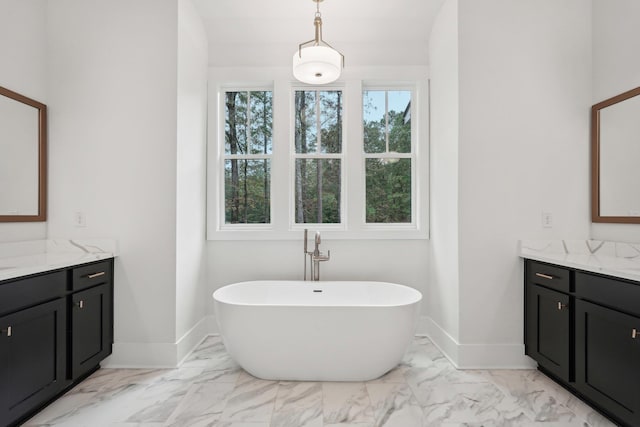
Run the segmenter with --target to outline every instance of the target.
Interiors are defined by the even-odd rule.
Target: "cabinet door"
[[[571,341],[570,330],[571,314],[570,299],[568,295],[535,285],[527,284],[526,322],[525,327],[526,345],[526,354],[535,359],[542,368],[564,381],[571,381],[570,356]]]
[[[111,354],[112,346],[112,315],[111,288],[109,284],[104,284],[72,295],[71,316],[71,358],[72,376],[74,380],[94,368],[106,357]]]
[[[65,351],[66,309],[65,300],[61,298],[50,302],[38,305],[0,318],[0,326],[2,333],[0,340],[0,425],[7,425],[36,408],[62,390],[65,385]]]
[[[631,425],[640,425],[640,370],[637,365],[640,360],[640,319],[579,299],[576,303],[576,388],[606,410],[617,415],[620,419]]]

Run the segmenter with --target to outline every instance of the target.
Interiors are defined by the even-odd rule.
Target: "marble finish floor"
[[[324,427],[521,426],[614,426],[610,422],[545,376],[534,370],[457,370],[426,337],[416,337],[400,365],[382,378],[366,382],[285,382],[259,380],[241,370],[227,355],[219,337],[208,337],[190,356],[179,369],[140,370],[130,369],[101,369],[28,421],[24,426],[91,427],[109,426],[132,427],[212,426],[221,427]]]

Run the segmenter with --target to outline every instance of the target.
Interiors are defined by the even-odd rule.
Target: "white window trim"
[[[374,68],[351,69],[343,73],[344,80],[330,86],[322,86],[322,90],[343,89],[344,108],[343,113],[343,153],[342,170],[341,213],[344,219],[340,227],[330,224],[295,224],[294,211],[294,171],[291,152],[294,142],[293,128],[294,90],[315,87],[301,85],[290,77],[290,68],[278,68],[263,69],[237,68],[210,68],[207,197],[207,240],[300,240],[303,229],[321,230],[325,239],[428,239],[429,182],[428,177],[429,160],[428,93],[427,70],[423,67]],[[415,159],[412,165],[412,195],[413,224],[366,224],[365,219],[365,187],[362,115],[362,87],[374,90],[412,89],[412,136],[415,140]],[[224,219],[224,170],[219,171],[224,151],[224,110],[221,98],[225,90],[238,90],[273,90],[273,127],[271,168],[271,224],[237,224],[220,226]],[[274,78],[265,82],[265,76]]]
[[[261,159],[270,159],[270,171],[273,166],[274,151],[273,142],[273,128],[272,131],[272,147],[271,154],[254,154],[232,155],[225,153],[225,125],[226,117],[224,105],[224,94],[231,91],[238,92],[271,91],[274,96],[273,85],[246,85],[242,86],[232,85],[221,85],[218,94],[218,119],[217,124],[218,138],[216,162],[217,182],[216,194],[217,204],[217,216],[216,225],[219,232],[223,231],[236,232],[247,232],[266,231],[273,230],[273,196],[270,200],[271,217],[271,223],[265,224],[229,224],[225,223],[225,202],[224,193],[225,175],[224,162],[229,159],[237,158],[242,160]],[[271,191],[274,189],[270,178]]]
[[[301,230],[308,229],[323,231],[347,231],[347,199],[346,194],[347,192],[345,168],[346,161],[348,161],[346,140],[345,135],[345,114],[348,108],[348,102],[343,85],[329,85],[318,87],[298,84],[296,85],[291,85],[290,93],[291,113],[289,119],[290,144],[289,145],[289,169],[290,173],[289,184],[289,212],[288,216],[289,224],[289,230],[300,232]],[[335,91],[342,91],[343,95],[342,134],[341,149],[341,153],[311,153],[303,154],[295,152],[295,92],[300,90]],[[321,223],[311,223],[299,224],[295,222],[295,160],[304,158],[317,159],[341,159],[340,223],[335,224]]]
[[[362,144],[360,150],[362,153],[363,171],[361,179],[366,192],[366,178],[365,167],[366,159],[373,158],[386,158],[411,159],[411,192],[412,196],[411,211],[411,223],[368,223],[366,220],[366,209],[362,209],[362,218],[363,228],[367,230],[385,231],[386,230],[419,230],[420,219],[418,214],[420,201],[420,197],[417,192],[418,187],[417,185],[420,175],[417,171],[421,169],[418,160],[417,152],[419,143],[418,126],[415,120],[411,120],[411,153],[394,153],[389,151],[382,153],[366,153]],[[367,90],[378,91],[411,91],[411,110],[410,108],[411,118],[415,112],[414,106],[418,91],[415,84],[408,85],[396,84],[392,83],[382,84],[367,84],[363,85],[362,92]],[[389,142],[387,133],[386,138],[386,147],[388,151]],[[363,126],[363,114],[361,114],[360,125]],[[415,201],[415,195],[418,195],[417,204]]]

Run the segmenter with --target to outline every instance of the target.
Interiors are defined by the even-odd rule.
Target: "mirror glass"
[[[45,105],[4,88],[0,87],[0,222],[45,221],[45,205],[46,106]]]

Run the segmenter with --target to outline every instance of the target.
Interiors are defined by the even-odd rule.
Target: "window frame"
[[[272,86],[248,86],[226,85],[220,87],[218,104],[219,114],[217,158],[216,164],[219,168],[218,172],[217,205],[218,214],[217,227],[218,231],[264,231],[273,229],[274,214],[273,185],[272,175],[273,161],[275,149],[273,142],[274,138],[274,129],[275,119],[273,113],[273,100],[275,93]],[[258,91],[272,92],[272,142],[270,154],[225,154],[226,142],[225,134],[226,114],[225,96],[227,92],[260,92]],[[270,223],[226,223],[225,200],[225,162],[235,158],[241,160],[260,160],[269,159],[270,213]]]
[[[301,229],[321,230],[325,239],[346,240],[359,239],[398,240],[429,239],[429,100],[428,71],[427,67],[384,67],[350,68],[337,83],[324,86],[305,85],[293,80],[287,67],[252,68],[248,67],[210,67],[209,72],[209,88],[207,162],[207,240],[301,240]],[[412,223],[390,224],[366,223],[366,180],[364,164],[362,95],[364,88],[371,90],[412,89],[411,123],[412,144],[415,149],[412,171]],[[295,90],[342,90],[344,99],[342,119],[343,123],[341,173],[341,208],[342,224],[295,224],[295,187],[295,169],[292,164],[292,147],[295,147],[294,122],[294,102]],[[224,220],[224,169],[219,167],[224,151],[224,92],[231,90],[245,91],[271,90],[273,99],[272,148],[270,167],[271,224],[221,224]]]
[[[418,186],[418,175],[417,171],[418,167],[417,155],[418,147],[417,134],[418,130],[416,121],[411,119],[411,151],[408,153],[393,153],[388,151],[389,147],[388,134],[386,134],[386,151],[382,153],[367,153],[364,148],[364,128],[363,132],[361,150],[363,175],[362,173],[363,188],[364,208],[362,212],[362,218],[363,228],[367,230],[377,231],[394,230],[416,230],[419,226],[419,210],[420,200],[414,202],[414,198],[417,194]],[[410,159],[411,163],[411,193],[412,197],[411,210],[411,222],[403,223],[385,223],[367,222],[366,213],[366,161],[371,158],[392,159],[392,158],[403,159]],[[362,103],[365,91],[385,91],[385,93],[396,91],[409,91],[411,96],[410,114],[412,119],[417,112],[413,110],[415,104],[414,100],[417,96],[417,89],[415,85],[405,84],[383,83],[377,83],[373,84],[363,84],[360,102]],[[388,115],[388,95],[385,95],[385,115]],[[364,127],[364,108],[360,118],[360,127]],[[386,127],[385,131],[388,131],[388,121]]]
[[[295,231],[299,231],[310,228],[321,231],[346,231],[346,212],[347,202],[346,198],[345,171],[345,162],[347,157],[345,152],[347,148],[345,133],[345,118],[346,106],[348,103],[344,87],[339,85],[329,85],[317,86],[297,84],[292,84],[289,93],[290,97],[291,113],[289,119],[290,142],[289,147],[289,174],[290,176],[288,221],[289,223],[289,230]],[[342,130],[341,153],[322,153],[318,152],[311,154],[296,153],[295,144],[295,93],[302,90],[307,91],[314,91],[317,93],[325,91],[341,91],[343,99],[343,111],[341,119]],[[295,178],[295,163],[296,159],[317,159],[321,160],[330,159],[340,159],[340,176],[341,180],[340,185],[340,223],[296,223],[295,218],[296,214],[295,209],[295,193],[296,189]],[[319,128],[316,132],[320,132]]]

